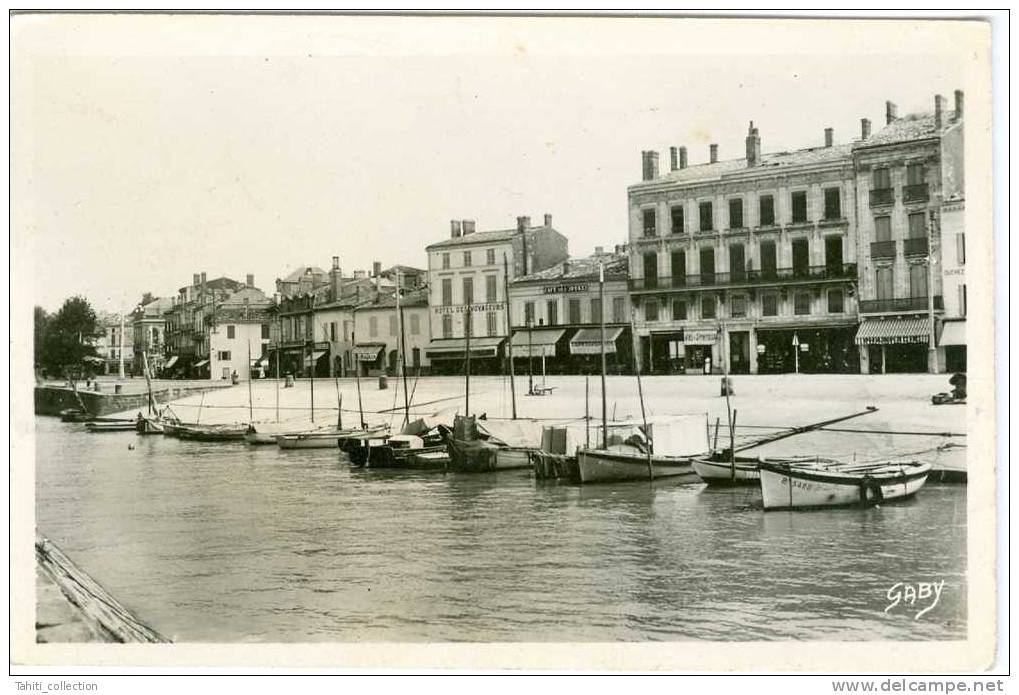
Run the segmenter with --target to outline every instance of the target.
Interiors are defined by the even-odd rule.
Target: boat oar
[[[865,411],[860,412],[849,415],[795,428],[790,431],[767,437],[752,443],[737,448],[734,452],[741,452],[749,449],[754,448],[786,438],[817,430],[829,425],[875,412],[879,409],[873,406],[868,406]]]

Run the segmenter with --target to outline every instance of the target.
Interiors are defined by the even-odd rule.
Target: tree
[[[44,363],[45,343],[45,337],[51,317],[47,313],[42,307],[36,306],[34,309],[34,362],[37,368]]]
[[[139,304],[140,306],[144,306],[150,303],[156,299],[151,292],[145,292],[142,297]]]
[[[73,383],[84,375],[89,369],[88,362],[98,360],[96,350],[92,343],[96,330],[97,319],[94,311],[85,298],[78,296],[68,298],[58,312],[48,319],[42,343],[41,363],[47,371],[64,375]]]

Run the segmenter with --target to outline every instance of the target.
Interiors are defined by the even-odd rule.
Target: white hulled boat
[[[912,496],[924,485],[932,467],[930,463],[917,461],[887,461],[863,464],[818,463],[814,465],[794,465],[784,462],[772,462],[762,459],[758,464],[764,506],[765,510],[862,505],[871,505]]]

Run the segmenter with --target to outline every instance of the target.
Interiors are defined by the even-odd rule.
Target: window
[[[389,332],[390,336],[395,336],[399,334],[398,322],[397,315],[393,314],[389,316]]]
[[[657,264],[657,253],[652,252],[643,254],[643,266],[645,282],[645,287],[650,288],[657,286],[658,269]]]
[[[413,335],[420,335],[420,316],[417,314],[411,314],[409,324],[410,322],[410,333]]]
[[[596,323],[600,323],[602,321],[601,302],[599,298],[593,298],[591,301],[591,310],[592,322]]]
[[[412,350],[412,366],[416,368],[420,366],[420,348],[414,347]]]
[[[524,306],[524,321],[525,325],[530,325],[534,323],[535,319],[535,306],[534,302],[526,302]]]
[[[909,266],[910,296],[914,298],[927,297],[927,281],[928,277],[927,266],[924,264],[913,264]]]
[[[794,276],[806,276],[809,272],[809,240],[805,238],[792,240],[792,263]]]
[[[908,238],[926,238],[926,214],[923,212],[917,212],[908,214]]]
[[[441,258],[441,265],[442,269],[450,269],[450,253],[442,253]]]
[[[875,241],[879,242],[891,240],[891,220],[889,216],[882,216],[880,217],[875,217],[874,223],[875,231]]]
[[[824,190],[825,220],[836,220],[841,218],[841,212],[840,189],[836,188],[828,188]]]
[[[887,267],[880,267],[875,270],[876,299],[893,299],[893,268],[889,266]]]
[[[699,227],[700,231],[711,231],[714,229],[713,216],[713,206],[711,202],[703,202],[699,204]]]
[[[671,274],[674,286],[681,286],[685,284],[686,270],[686,256],[685,251],[673,251],[671,254]]]
[[[464,277],[462,282],[463,286],[463,303],[469,305],[473,303],[473,277]]]
[[[886,189],[891,188],[890,170],[887,168],[878,168],[873,170],[873,189]]]
[[[227,338],[230,339],[234,339],[235,337],[235,326],[233,325],[228,325],[227,328]]]
[[[774,203],[774,199],[772,195],[762,195],[759,199],[759,206],[760,226],[772,226],[775,224]]]
[[[807,196],[805,191],[800,191],[791,193],[792,223],[799,223],[807,221]]]
[[[797,315],[809,315],[811,312],[811,301],[810,294],[806,292],[799,292],[795,294],[794,303],[794,313]]]
[[[497,286],[497,275],[487,275],[485,279],[486,287],[486,302],[496,302]]]
[[[685,230],[684,227],[684,211],[683,206],[679,205],[671,207],[671,234],[683,234]]]
[[[760,244],[760,264],[762,277],[766,279],[771,279],[775,277],[777,272],[777,253],[775,241],[762,241]]]
[[[442,305],[447,306],[453,304],[452,295],[452,278],[444,278],[441,282]]]
[[[644,303],[645,320],[649,322],[654,322],[659,320],[659,300],[651,298],[653,299],[646,299]]]
[[[687,320],[687,305],[685,300],[677,299],[672,299],[672,320],[676,321]]]
[[[378,318],[375,316],[370,316],[369,319],[369,333],[370,337],[378,337]]]
[[[613,300],[612,321],[615,323],[623,323],[627,321],[626,312],[626,297],[614,297]]]
[[[642,210],[643,222],[643,235],[646,237],[651,236],[655,236],[657,231],[656,210],[652,208],[650,209]]]
[[[496,313],[492,312],[487,312],[486,317],[486,321],[487,335],[491,337],[497,335]]]
[[[738,229],[743,228],[744,224],[743,217],[743,200],[740,198],[729,199],[729,227],[733,229]]]
[[[745,295],[740,294],[731,296],[731,316],[734,318],[741,318],[747,316],[747,304]]]
[[[965,240],[965,233],[958,233],[955,235],[956,243],[957,263],[960,265],[964,265],[966,261]]]
[[[581,301],[578,299],[570,299],[568,306],[568,319],[569,323],[574,324],[581,322]]]
[[[330,341],[335,342],[337,338],[336,322],[330,322],[329,327],[329,336]]]
[[[219,351],[217,357],[218,361],[231,361],[231,351]]]
[[[453,337],[452,316],[448,315],[442,315],[442,337],[448,339]]]
[[[967,293],[965,284],[961,284],[958,286],[959,298],[959,304],[960,316],[967,316]]]
[[[261,324],[261,339],[270,339],[270,328],[269,324]],[[158,341],[158,333],[154,333],[154,338],[157,343]]]
[[[744,281],[746,278],[746,271],[745,248],[743,244],[734,244],[729,246],[729,268],[730,276],[733,281]]]
[[[844,313],[844,296],[842,290],[829,290],[827,295],[828,313],[833,314],[839,314]]]
[[[558,324],[558,299],[551,299],[547,301],[547,325],[553,326]]]
[[[472,258],[470,249],[463,252],[463,267],[471,267],[472,263]]]
[[[772,293],[762,295],[762,312],[763,316],[778,316],[778,299],[777,294]]]
[[[347,342],[353,342],[353,337],[352,333],[353,329],[353,322],[348,320],[343,321],[344,339]]]
[[[486,265],[494,265],[496,261],[495,258],[495,249],[486,249]]]
[[[712,319],[716,318],[716,299],[712,296],[703,296],[701,303],[701,315],[703,319]]]
[[[700,249],[700,273],[702,285],[714,283],[715,266],[714,259],[714,249],[710,247],[705,247]]]
[[[925,183],[925,168],[923,164],[908,164],[906,172],[907,176],[906,185],[917,185]]]

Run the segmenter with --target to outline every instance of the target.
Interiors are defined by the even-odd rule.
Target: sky
[[[270,295],[276,279],[305,264],[327,268],[335,255],[346,273],[381,263],[426,267],[425,245],[448,237],[450,219],[475,219],[479,230],[514,227],[516,216],[552,214],[554,226],[568,237],[570,255],[582,256],[627,240],[626,187],[640,180],[640,152],[655,148],[667,170],[670,146],[687,146],[691,164],[707,161],[709,143],[719,143],[721,158],[742,157],[748,121],[758,126],[764,153],[824,144],[824,127],[834,127],[836,143],[857,139],[863,116],[881,127],[885,100],[897,102],[900,114],[932,110],[936,92],[948,97],[971,81],[975,23],[786,21],[492,18],[40,16],[16,19],[12,35],[12,259],[31,262],[32,303],[54,311],[69,295],[82,294],[103,311],[131,310],[144,292],[172,296],[198,272],[244,280],[247,273]]]

